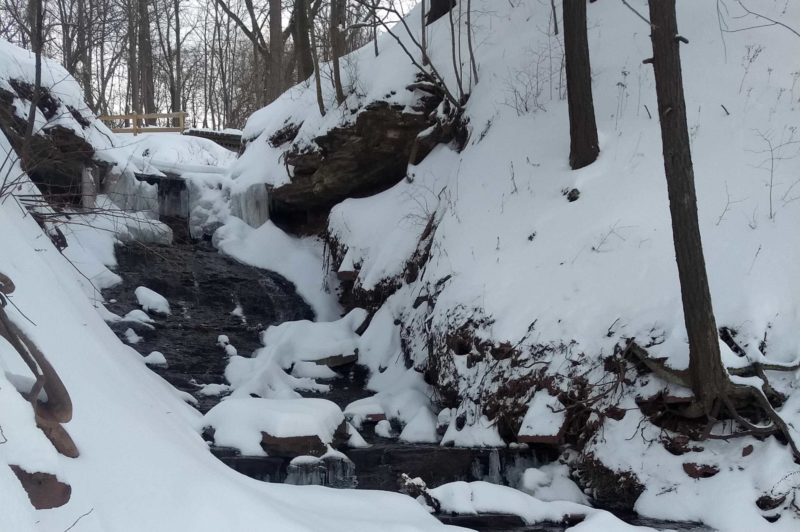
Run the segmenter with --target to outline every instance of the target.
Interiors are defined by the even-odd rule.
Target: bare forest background
[[[368,43],[388,23],[395,21],[415,3],[407,0],[0,0],[0,38],[60,61],[83,88],[85,101],[95,114],[146,113],[187,111],[189,126],[217,129],[242,127],[248,116],[270,102],[290,86],[315,76],[323,83],[341,84],[338,58]]]

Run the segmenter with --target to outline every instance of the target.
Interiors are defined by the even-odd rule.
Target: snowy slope
[[[81,453],[75,460],[60,455],[34,424],[33,409],[14,388],[31,386],[31,375],[8,342],[0,339],[0,500],[0,530],[12,532],[79,530],[100,532],[151,531],[249,532],[267,527],[280,531],[359,530],[366,532],[381,529],[399,531],[446,529],[413,500],[396,494],[356,492],[266,484],[239,475],[213,457],[199,433],[203,417],[185,402],[185,397],[145,366],[143,357],[119,340],[102,319],[108,315],[88,282],[102,288],[119,281],[105,266],[114,264],[113,243],[121,228],[101,217],[74,217],[75,227],[64,227],[70,246],[63,257],[12,195],[0,198],[0,271],[14,280],[16,288],[5,311],[50,360],[72,396],[73,418],[65,426]],[[81,112],[91,123],[88,129],[63,116],[61,124],[75,129],[119,165],[127,176],[136,165],[127,161],[114,136],[85,110],[77,83],[55,64],[46,61],[44,81],[54,95]],[[24,490],[7,465],[17,465],[30,472],[52,473],[72,488],[71,500],[58,509],[34,511]],[[0,78],[31,78],[32,56],[18,49],[0,42]],[[4,159],[1,175],[23,175],[15,157],[4,157],[12,149],[4,136],[0,136],[0,158]],[[24,177],[15,193],[37,194],[37,189]],[[91,229],[82,226],[83,222],[98,226]],[[193,157],[194,163],[212,163]]]
[[[358,271],[356,286],[368,290],[397,280],[416,251],[431,248],[415,282],[404,282],[382,307],[362,339],[361,360],[373,369],[370,387],[386,392],[411,386],[430,392],[419,375],[399,378],[404,354],[422,371],[435,364],[437,387],[458,392],[457,413],[466,416],[468,427],[451,435],[456,444],[497,443],[497,429],[484,414],[503,383],[528,381],[528,392],[507,398],[519,419],[542,377],[529,368],[542,367],[558,391],[570,390],[570,379],[580,372],[594,384],[603,380],[602,361],[632,337],[674,368],[686,368],[688,352],[671,232],[652,68],[641,61],[652,55],[647,25],[620,2],[600,2],[589,5],[589,29],[595,106],[602,148],[599,161],[577,172],[568,168],[569,137],[560,38],[553,36],[549,1],[472,1],[479,77],[465,108],[472,135],[461,154],[440,145],[398,185],[374,197],[346,200],[331,211],[328,230],[344,250],[343,271]],[[736,2],[679,1],[679,28],[691,43],[682,47],[683,72],[704,246],[718,326],[732,329],[746,356],[738,357],[722,342],[723,360],[731,368],[759,361],[794,363],[800,356],[800,239],[800,158],[796,128],[800,118],[800,39],[790,31],[746,14]],[[628,412],[620,422],[609,418],[583,450],[614,470],[634,473],[646,487],[636,509],[651,516],[699,519],[724,530],[748,530],[768,527],[754,501],[762,494],[793,496],[800,487],[800,471],[786,448],[773,439],[702,443],[705,450],[682,457],[669,453],[659,442],[663,431],[642,420],[633,398],[657,392],[664,384],[654,379],[644,388],[620,392],[613,401]],[[415,96],[403,88],[413,81],[414,68],[388,35],[381,36],[379,58],[367,47],[349,56],[345,85],[352,88],[345,106],[336,110],[331,88],[324,84],[327,116],[316,111],[313,86],[301,84],[249,119],[243,135],[252,140],[231,173],[242,189],[256,181],[279,185],[291,179],[280,156],[290,147],[272,148],[266,139],[285,124],[302,124],[295,145],[302,149],[331,127],[354,120],[349,111],[377,99],[408,106]],[[446,340],[462,328],[489,346],[512,345],[521,353],[515,363],[484,356],[454,356]],[[443,19],[429,27],[431,60],[454,87],[447,20]],[[800,396],[796,374],[771,375],[772,384],[789,397],[779,412],[793,427],[800,427]],[[749,8],[796,27],[800,24],[800,5],[786,1],[752,0]],[[710,479],[691,480],[681,467],[684,462],[711,463],[723,471]],[[787,504],[774,529],[796,529],[799,517]],[[628,2],[641,13],[648,13],[645,0]],[[564,194],[576,188],[581,194],[571,203]],[[741,449],[753,444],[756,453],[744,458]],[[431,220],[434,232],[419,242]],[[713,496],[722,488],[731,490],[725,498]],[[407,20],[420,20],[416,9]]]

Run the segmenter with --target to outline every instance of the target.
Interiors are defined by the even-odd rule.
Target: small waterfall
[[[542,463],[535,454],[531,455],[505,452],[501,453],[501,449],[492,449],[490,450],[476,453],[471,468],[471,475],[473,479],[480,480],[501,485],[517,486],[523,474],[526,469],[540,466]]]
[[[357,479],[353,462],[339,452],[328,452],[323,457],[303,456],[293,458],[287,468],[286,484],[299,485],[318,485],[339,488],[354,488],[357,484]]]

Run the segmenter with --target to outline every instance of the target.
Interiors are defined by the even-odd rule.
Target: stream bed
[[[295,291],[294,286],[280,275],[245,265],[218,253],[206,241],[168,246],[128,244],[117,247],[117,272],[123,279],[122,283],[103,292],[108,309],[122,317],[139,307],[133,291],[143,285],[164,296],[170,302],[171,314],[167,316],[152,316],[156,322],[149,324],[128,320],[109,323],[117,335],[144,356],[156,350],[164,354],[168,366],[152,368],[175,387],[193,395],[201,412],[206,412],[220,401],[220,396],[201,394],[204,385],[225,383],[224,372],[228,356],[218,341],[219,335],[225,335],[241,356],[249,356],[260,346],[259,333],[269,326],[292,320],[313,319],[313,311]],[[341,488],[399,490],[398,478],[401,473],[423,478],[430,487],[458,480],[481,480],[515,486],[525,468],[536,467],[556,459],[552,450],[531,448],[475,449],[409,444],[377,437],[368,422],[360,432],[371,447],[359,449],[343,449],[352,463],[334,460],[303,464],[292,463],[291,457],[271,456],[241,456],[236,450],[212,447],[211,452],[236,471],[262,481],[298,484],[318,484]],[[505,532],[562,531],[565,527],[561,524],[526,525],[519,517],[503,515],[455,516],[441,515],[442,522],[486,532]],[[365,389],[366,369],[353,364],[336,369],[341,377],[325,382],[332,386],[329,394],[308,396],[327,398],[343,408],[352,401],[372,394]],[[627,522],[663,529],[701,531],[709,529],[695,523],[669,523],[623,515]]]

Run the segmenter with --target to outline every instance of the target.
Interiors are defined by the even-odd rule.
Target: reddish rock
[[[683,463],[683,469],[686,473],[689,476],[696,479],[701,478],[708,478],[714,476],[719,472],[719,468],[717,466],[693,463]]]
[[[262,436],[261,447],[270,456],[290,457],[303,456],[322,456],[327,450],[327,446],[318,436],[314,435],[283,437],[277,437],[262,431]],[[346,421],[343,421],[339,426],[333,435],[333,440],[330,446],[337,447],[343,446],[347,442],[349,438]]]
[[[282,456],[286,457],[305,456],[321,456],[326,452],[327,448],[318,436],[314,435],[308,436],[276,437],[262,431],[262,437],[261,446],[269,456]]]
[[[10,467],[27,493],[33,507],[37,509],[47,509],[56,508],[64,505],[70,500],[71,492],[71,485],[58,481],[55,475],[38,472],[32,473],[28,472],[16,465],[10,465]]]

